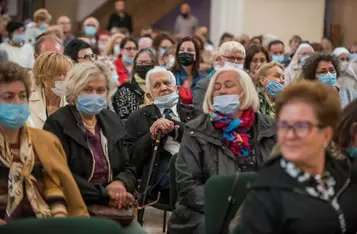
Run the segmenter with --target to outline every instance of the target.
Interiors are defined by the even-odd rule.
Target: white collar
[[[175,117],[179,117],[177,110],[177,104],[176,104],[170,108],[159,108],[161,115],[163,115],[165,109],[171,109],[173,113],[175,116]]]

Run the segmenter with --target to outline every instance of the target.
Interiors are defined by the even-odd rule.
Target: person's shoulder
[[[58,122],[62,123],[64,121],[69,119],[71,114],[70,106],[69,104],[60,108],[54,113],[47,118],[46,122],[50,122],[55,121],[53,122]]]
[[[46,144],[44,145],[50,144],[54,142],[58,142],[59,141],[57,137],[53,134],[50,132],[46,131],[42,129],[36,128],[28,127],[29,134],[31,135],[31,138],[34,142],[35,143],[40,141],[41,143],[42,144]]]
[[[256,117],[259,122],[259,124],[267,127],[273,127],[275,123],[275,120],[271,117],[265,114],[257,112],[256,115]]]
[[[210,82],[210,77],[205,77],[201,79],[197,82],[196,87],[196,88],[199,87],[203,88],[204,87],[208,87],[208,86]]]
[[[28,43],[24,43],[24,45],[22,46],[24,50],[31,51],[31,52],[35,50],[34,49],[32,45]]]

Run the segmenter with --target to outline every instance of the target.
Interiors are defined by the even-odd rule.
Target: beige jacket
[[[31,93],[29,100],[30,109],[31,113],[29,118],[27,122],[28,126],[35,128],[39,128],[42,129],[45,122],[47,118],[46,109],[46,102],[45,98],[44,91],[43,89],[37,86],[33,86],[35,87]],[[60,103],[60,107],[62,107],[68,104],[65,99],[65,97],[63,97]]]

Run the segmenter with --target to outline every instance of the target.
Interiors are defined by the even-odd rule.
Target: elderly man
[[[75,39],[75,38],[72,34],[72,27],[70,18],[66,16],[60,16],[57,21],[57,24],[61,27],[64,34],[64,39],[63,43],[65,47],[71,40]]]
[[[162,134],[161,144],[158,151],[158,169],[154,171],[152,179],[154,185],[150,195],[156,199],[156,192],[161,191],[162,202],[169,203],[169,191],[168,168],[169,161],[171,156],[178,153],[181,139],[184,129],[184,123],[195,118],[192,106],[185,106],[181,103],[177,94],[176,80],[173,74],[165,69],[160,67],[156,67],[147,73],[146,78],[146,85],[150,93],[150,98],[154,101],[152,105],[146,106],[133,113],[127,121],[126,126],[127,134],[124,139],[128,147],[129,156],[132,164],[136,167],[138,175],[142,182],[140,188],[142,193],[148,179],[149,167],[153,152],[153,144],[157,138],[160,131]]]
[[[238,69],[243,69],[243,65],[246,54],[244,46],[238,42],[234,41],[223,42],[218,51],[216,55],[215,53],[214,69],[217,70],[223,67],[234,67]],[[211,72],[209,77],[201,80],[196,84],[196,87],[193,93],[193,105],[197,115],[203,113],[202,104],[203,106],[204,97],[210,81],[210,79],[214,72]]]

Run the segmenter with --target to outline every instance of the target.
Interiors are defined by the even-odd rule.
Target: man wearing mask
[[[285,46],[283,42],[279,40],[275,40],[271,42],[270,42],[268,46],[268,52],[272,59],[272,62],[276,62],[284,65],[285,66],[289,65],[290,59],[288,55],[285,55]]]
[[[127,121],[126,126],[127,134],[124,139],[128,147],[129,158],[131,158],[131,163],[135,166],[138,173],[138,178],[141,178],[142,183],[140,187],[142,193],[145,188],[146,181],[148,180],[149,168],[153,152],[153,144],[158,137],[160,131],[162,137],[158,152],[158,166],[153,175],[154,187],[148,196],[156,200],[157,192],[160,191],[162,202],[169,203],[169,182],[168,171],[169,161],[172,155],[178,153],[185,123],[195,118],[193,108],[182,104],[177,93],[176,81],[174,75],[169,71],[161,67],[156,67],[147,73],[146,78],[146,86],[150,93],[150,97],[153,101],[152,105],[145,106],[132,114]]]
[[[284,68],[282,64],[275,62],[271,62],[263,65],[258,71],[259,83],[257,86],[258,95],[260,104],[259,108],[259,112],[268,115],[273,118],[275,118],[275,99],[278,94],[284,89]]]
[[[109,30],[109,31],[114,27],[120,28],[124,28],[128,29],[131,34],[132,32],[133,27],[132,23],[132,19],[130,15],[126,12],[125,5],[125,1],[123,0],[116,0],[115,5],[116,12],[111,15],[108,23],[107,30]]]
[[[9,61],[14,62],[25,68],[32,69],[34,62],[34,52],[33,47],[29,44],[25,43],[25,30],[23,22],[13,21],[9,21],[6,27],[6,29],[9,35],[9,42],[3,42],[0,46],[0,50],[5,51],[7,54]]]
[[[198,19],[194,16],[191,14],[191,10],[189,4],[187,3],[183,3],[180,7],[181,16],[180,14],[176,19],[174,28],[175,34],[179,34],[183,37],[192,37],[195,35],[195,31],[198,26]]]
[[[64,39],[63,43],[65,47],[71,40],[75,39],[71,31],[72,27],[71,22],[69,18],[70,17],[64,16],[60,16],[57,21],[57,24],[61,27],[64,34]]]
[[[234,41],[229,41],[223,43],[218,50],[214,64],[214,70],[216,71],[224,67],[233,67],[238,69],[243,70],[243,65],[246,53],[244,46],[238,42]],[[204,97],[210,81],[211,76],[213,76],[214,72],[207,78],[203,79],[198,82],[194,91],[193,92],[193,104],[195,111],[199,114],[203,113],[202,104],[203,106]]]

